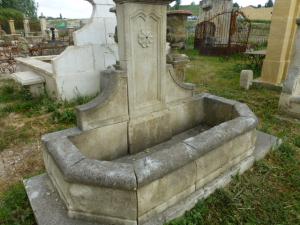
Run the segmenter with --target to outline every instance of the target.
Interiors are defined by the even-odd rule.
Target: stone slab
[[[47,174],[43,174],[24,181],[24,184],[38,225],[105,225],[103,224],[95,223],[71,219],[67,216],[67,211],[57,192],[54,188]],[[225,186],[230,182],[231,178],[237,171],[244,172],[252,166],[255,160],[260,160],[270,151],[275,149],[281,144],[281,140],[271,135],[258,131],[258,134],[256,146],[254,153],[254,157],[249,157],[234,168],[217,178],[209,184],[202,188],[180,203],[170,208],[153,218],[147,223],[144,225],[162,225],[165,220],[173,219],[184,214],[185,211],[191,209],[197,202],[199,200],[207,197],[217,189]]]
[[[24,180],[24,183],[27,193],[29,199],[38,225],[101,225],[98,223],[86,222],[86,221],[70,219],[67,215],[67,211],[64,205],[57,192],[54,188],[47,174],[43,174],[32,178],[28,180]]]
[[[35,72],[29,71],[25,71],[27,72],[19,72],[15,73],[12,75],[15,81],[19,83],[23,86],[27,86],[39,84],[45,83],[45,79],[41,76],[37,75]]]
[[[277,149],[282,143],[282,140],[272,135],[267,134],[259,131],[256,132],[258,132],[257,137],[256,145],[254,153],[254,158],[255,156],[256,161],[263,159],[267,154],[269,151]]]
[[[265,82],[259,79],[255,79],[254,81],[253,79],[252,86],[254,88],[264,88],[269,90],[273,90],[279,92],[283,91],[282,90],[283,86],[282,84],[274,84]]]

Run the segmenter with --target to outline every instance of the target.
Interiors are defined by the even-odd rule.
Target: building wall
[[[273,7],[269,8],[255,8],[251,6],[250,6],[239,9],[245,14],[245,15],[248,19],[253,20],[268,20],[270,21],[272,17]]]

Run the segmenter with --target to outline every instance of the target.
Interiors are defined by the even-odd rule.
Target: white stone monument
[[[100,91],[100,72],[115,63],[118,59],[117,46],[114,41],[114,36],[116,24],[116,17],[114,13],[110,12],[110,8],[114,7],[113,0],[88,0],[93,6],[93,12],[92,17],[87,25],[74,33],[74,46],[70,46],[60,55],[52,59],[52,64],[41,61],[35,58],[17,58],[17,72],[14,76],[17,81],[19,81],[20,73],[30,71],[35,74],[39,81],[38,77],[43,77],[45,81],[45,87],[48,94],[54,98],[61,100],[71,100],[77,97],[94,95]],[[21,78],[24,80],[24,73]]]
[[[294,55],[291,63],[289,69],[288,73],[287,78],[283,85],[283,88],[279,103],[279,107],[281,111],[290,115],[296,118],[300,119],[300,19],[297,19],[297,27],[298,25],[295,41],[295,46]]]
[[[250,90],[249,89],[252,84],[253,80],[253,71],[251,70],[242,70],[240,76],[240,87],[241,87],[246,90]]]

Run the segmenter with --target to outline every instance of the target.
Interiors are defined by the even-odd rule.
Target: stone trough
[[[207,94],[195,94],[194,86],[178,80],[172,65],[166,65],[166,13],[169,0],[156,1],[154,5],[153,0],[115,0],[118,23],[118,36],[120,65],[101,73],[101,94],[91,102],[77,108],[77,128],[62,131],[46,135],[42,138],[44,159],[47,172],[56,193],[57,190],[69,217],[59,217],[59,221],[68,221],[61,225],[78,224],[84,225],[90,223],[78,221],[90,221],[101,224],[127,225],[162,224],[182,214],[195,205],[198,200],[209,195],[217,188],[226,185],[233,175],[243,172],[251,167],[257,157],[257,134],[256,129],[258,122],[257,118],[245,104]],[[44,199],[45,176],[24,182],[39,225],[50,225],[58,223],[46,221],[47,216],[40,205],[47,205]],[[59,211],[58,207],[46,206],[46,212],[56,215],[53,210]],[[270,146],[259,152],[259,158],[263,157],[266,151],[271,150]],[[53,206],[53,198],[49,204]]]
[[[43,141],[46,147],[44,153],[47,172],[68,209],[68,215],[73,218],[84,219],[101,222],[101,224],[149,224],[170,207],[179,203],[189,196],[197,192],[223,174],[246,162],[251,166],[254,161],[253,153],[256,141],[256,130],[257,120],[255,116],[246,105],[205,94],[200,96],[195,96],[189,103],[183,103],[175,109],[170,106],[168,118],[170,122],[161,121],[167,130],[160,131],[153,127],[146,128],[144,124],[137,128],[137,135],[145,133],[161,137],[165,136],[166,141],[138,152],[134,147],[132,153],[129,147],[130,139],[128,121],[106,126],[88,131],[83,131],[77,128],[44,136]],[[99,97],[95,102],[79,108],[80,113],[85,107],[90,107],[87,113],[91,112],[101,105],[97,104]],[[189,122],[179,118],[185,115],[190,116]],[[143,146],[150,139],[144,139]],[[165,132],[169,132],[166,136]]]

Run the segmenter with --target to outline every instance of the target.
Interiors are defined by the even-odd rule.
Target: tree
[[[260,3],[257,7],[257,8],[261,8],[262,7]]]
[[[269,1],[265,4],[265,7],[269,8],[267,7],[273,7],[274,5],[273,1],[271,0],[267,0]]]
[[[181,0],[176,0],[175,7],[176,11],[177,10],[180,8]]]
[[[36,18],[37,16],[37,10],[38,6],[35,1],[36,0],[0,0],[0,8],[9,8],[17,10],[21,12],[27,16],[28,17],[32,18]]]
[[[193,6],[195,6],[196,5],[194,1],[190,4]]]
[[[19,11],[14,9],[6,8],[1,8],[0,6],[0,23],[2,27],[2,29],[6,31],[8,33],[10,32],[8,22],[10,19],[14,19],[15,23],[15,27],[18,31],[18,29],[23,29],[23,16],[22,12]]]
[[[238,3],[234,3],[233,6],[234,8],[239,9],[240,7]]]

